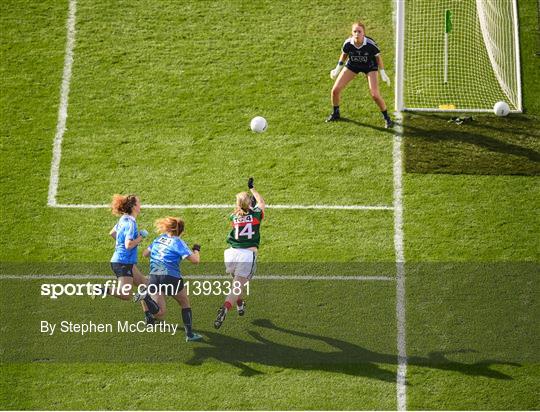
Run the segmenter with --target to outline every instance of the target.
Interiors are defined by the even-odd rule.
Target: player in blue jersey
[[[226,298],[224,303],[218,310],[217,316],[214,322],[214,328],[219,329],[224,321],[227,314],[232,308],[235,303],[240,316],[245,315],[245,302],[242,296],[243,290],[255,273],[257,257],[260,241],[260,225],[264,218],[265,202],[263,198],[254,187],[254,180],[251,176],[248,180],[248,187],[253,197],[246,192],[241,192],[236,195],[236,208],[229,217],[231,224],[231,230],[226,240],[230,247],[224,251],[224,260],[227,273],[233,277],[233,288]]]
[[[136,265],[137,261],[137,252],[138,246],[148,234],[146,231],[138,231],[136,219],[140,212],[141,206],[139,198],[134,195],[122,196],[124,195],[114,194],[112,202],[112,213],[120,218],[109,234],[115,239],[115,250],[111,260],[111,268],[117,277],[118,283],[118,288],[114,288],[111,295],[123,300],[130,300],[133,284],[138,285],[147,284],[148,280],[139,270]],[[154,324],[154,319],[153,315],[159,312],[159,306],[148,296],[146,296],[142,305],[145,312],[146,323]]]
[[[328,122],[335,121],[340,119],[340,112],[339,108],[341,91],[356,77],[358,73],[364,73],[366,76],[371,96],[381,111],[382,115],[384,119],[386,128],[391,128],[395,125],[388,114],[386,105],[379,91],[378,78],[377,72],[379,72],[383,81],[390,85],[390,79],[385,71],[380,51],[374,40],[369,37],[365,36],[365,25],[359,21],[352,24],[352,36],[344,42],[337,66],[330,73],[331,78],[336,80],[331,93],[331,100],[333,107],[333,113],[325,120]]]
[[[202,336],[192,331],[192,312],[189,299],[184,284],[180,269],[180,262],[185,259],[195,264],[200,263],[200,245],[194,243],[192,251],[180,237],[184,230],[184,223],[181,219],[174,217],[168,217],[157,220],[155,224],[160,234],[142,254],[146,257],[150,257],[150,278],[148,288],[151,297],[158,303],[160,310],[154,316],[161,321],[166,316],[166,296],[172,296],[181,307],[181,313],[186,335],[186,341],[196,341],[202,339]]]

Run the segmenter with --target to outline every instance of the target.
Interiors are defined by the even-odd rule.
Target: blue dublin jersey
[[[115,226],[116,236],[116,241],[115,250],[110,262],[114,263],[135,264],[137,263],[137,246],[131,249],[127,249],[125,245],[126,240],[135,240],[139,235],[135,218],[129,215],[123,215]]]
[[[166,234],[162,234],[152,242],[148,249],[150,252],[150,275],[167,275],[179,278],[181,277],[180,268],[180,261],[192,254],[192,252],[184,241],[178,237],[171,237]]]

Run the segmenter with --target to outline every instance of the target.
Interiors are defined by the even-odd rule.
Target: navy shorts
[[[360,67],[362,68],[356,67],[352,67],[348,65],[346,65],[346,68],[352,71],[357,74],[359,73],[363,73],[366,74],[373,71],[378,71],[378,66],[366,67]]]
[[[148,285],[150,293],[158,292],[169,296],[175,295],[179,292],[184,289],[184,284],[183,279],[168,275],[151,275],[150,276]],[[150,288],[150,285],[156,285],[154,286]]]
[[[117,277],[133,277],[133,268],[134,264],[128,264],[113,262],[111,262],[111,267],[113,272],[114,272]]]

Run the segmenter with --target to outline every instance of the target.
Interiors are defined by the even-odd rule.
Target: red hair
[[[115,194],[112,199],[112,203],[111,206],[113,215],[121,216],[123,214],[131,214],[138,201],[138,197],[132,194],[124,196],[125,195]]]
[[[179,236],[183,233],[184,229],[184,222],[182,219],[175,217],[164,217],[166,218],[159,219],[155,221],[155,225],[160,233],[168,233],[174,236]]]

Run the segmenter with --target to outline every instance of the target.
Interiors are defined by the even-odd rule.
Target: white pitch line
[[[322,275],[261,275],[254,277],[258,280],[325,280],[354,281],[394,281],[397,279],[393,276],[371,276],[353,275],[349,276],[331,275],[326,276]],[[55,275],[33,274],[31,275],[0,275],[0,280],[34,280],[38,279],[57,280],[69,279],[74,280],[109,279],[114,275],[87,275],[83,274],[75,275]],[[217,274],[215,275],[185,275],[185,280],[196,279],[230,279],[230,276]]]
[[[396,303],[397,337],[398,363],[396,380],[397,390],[397,410],[401,411],[405,411],[407,407],[406,388],[407,359],[406,350],[406,326],[405,285],[405,265],[404,248],[402,182],[402,172],[403,168],[401,151],[402,133],[402,117],[399,112],[396,116],[398,123],[396,127],[396,133],[394,137],[393,152],[394,201],[394,240],[396,264]]]
[[[60,97],[56,132],[53,144],[53,153],[51,165],[48,198],[48,206],[55,206],[59,179],[59,172],[61,157],[61,150],[64,133],[66,129],[67,114],[68,108],[68,102],[73,61],[73,51],[75,43],[75,28],[76,0],[69,0],[69,6],[68,17],[66,25],[67,29],[65,55]]]
[[[304,205],[292,204],[290,205],[280,204],[274,205],[266,205],[266,208],[271,209],[307,210],[356,210],[360,211],[369,210],[394,210],[394,206],[380,205]],[[234,205],[219,204],[169,204],[143,204],[141,209],[230,209],[234,208]],[[107,204],[49,204],[49,206],[57,208],[80,209],[93,209],[110,208],[111,206]]]
[[[50,174],[50,179],[48,195],[48,206],[57,208],[76,209],[91,209],[110,208],[109,204],[58,204],[56,200],[59,181],[59,175],[63,137],[66,129],[66,125],[68,114],[68,103],[73,61],[73,51],[75,44],[75,31],[76,0],[70,0],[67,23],[66,47],[57,124],[56,132],[53,144],[53,153]],[[319,205],[278,204],[266,206],[273,209],[310,210],[393,210],[393,206],[383,205]],[[235,205],[217,204],[146,204],[142,208],[151,209],[231,209]]]

